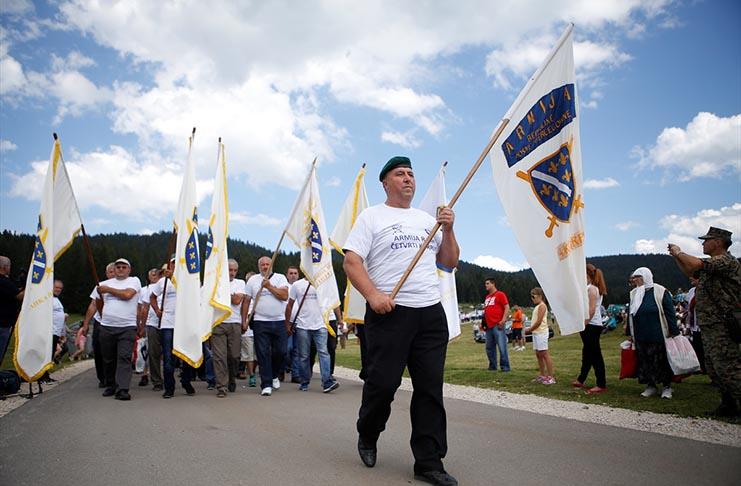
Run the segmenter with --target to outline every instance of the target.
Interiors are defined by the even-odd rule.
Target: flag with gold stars
[[[584,246],[585,238],[583,215],[584,210],[579,123],[579,106],[576,88],[573,51],[573,25],[570,25],[515,101],[504,118],[509,121],[494,144],[490,154],[495,184],[510,225],[528,262],[545,294],[557,320],[562,334],[570,334],[583,330],[588,308]]]
[[[201,282],[200,278],[201,262],[198,235],[198,220],[195,169],[192,153],[193,135],[189,139],[188,154],[174,223],[177,231],[175,266],[173,274],[173,283],[177,289],[175,311],[175,320],[173,340],[173,353],[193,367],[199,367],[203,358],[202,343],[210,334],[210,325],[201,321]]]
[[[203,285],[201,292],[201,300],[202,320],[209,333],[212,328],[231,316],[231,294],[228,267],[227,240],[228,232],[228,197],[226,175],[226,166],[224,146],[219,140],[217,164],[208,233],[206,244]]]
[[[316,290],[318,302],[327,328],[330,335],[335,335],[329,324],[329,316],[340,304],[337,284],[331,261],[331,249],[323,211],[319,194],[315,165],[313,165],[306,183],[302,189],[294,206],[293,211],[286,228],[286,234],[296,245],[300,251],[300,268],[306,278]]]
[[[54,271],[55,262],[71,245],[81,228],[81,221],[78,208],[63,159],[60,142],[57,138],[54,143],[41,197],[41,205],[37,222],[33,253],[26,282],[24,298],[14,334],[15,338],[14,364],[20,376],[30,382],[38,380],[52,365],[52,314]]]

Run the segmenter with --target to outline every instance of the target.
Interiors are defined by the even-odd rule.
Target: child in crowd
[[[87,339],[87,336],[83,332],[82,326],[76,333],[75,341],[75,345],[77,349],[70,357],[70,360],[75,361],[73,360],[81,359],[84,357]]]
[[[531,326],[525,328],[525,333],[532,333],[533,346],[538,362],[540,375],[533,380],[539,382],[545,385],[551,385],[556,383],[554,376],[553,363],[548,350],[548,327],[546,298],[542,289],[538,287],[531,290],[531,298],[535,307],[533,311],[531,322]]]
[[[524,314],[520,306],[515,306],[511,317],[512,319],[512,325],[513,351],[524,351],[526,348],[524,339],[522,333],[523,328]]]

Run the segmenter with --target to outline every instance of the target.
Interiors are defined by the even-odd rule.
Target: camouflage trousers
[[[716,320],[712,325],[701,325],[701,330],[704,347],[707,373],[713,382],[719,386],[721,392],[732,394],[735,399],[741,400],[741,346],[733,341],[725,325],[720,320]]]

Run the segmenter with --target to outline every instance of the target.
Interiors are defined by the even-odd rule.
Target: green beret
[[[412,168],[411,162],[408,157],[400,156],[395,156],[388,160],[382,169],[379,175],[379,179],[382,183],[386,174],[390,171],[397,167],[402,166]]]

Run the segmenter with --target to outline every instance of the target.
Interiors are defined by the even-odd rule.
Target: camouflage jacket
[[[738,309],[741,304],[741,264],[731,253],[727,253],[703,259],[703,267],[694,274],[699,280],[696,291],[696,310],[701,326],[711,325],[729,317],[732,312]]]

